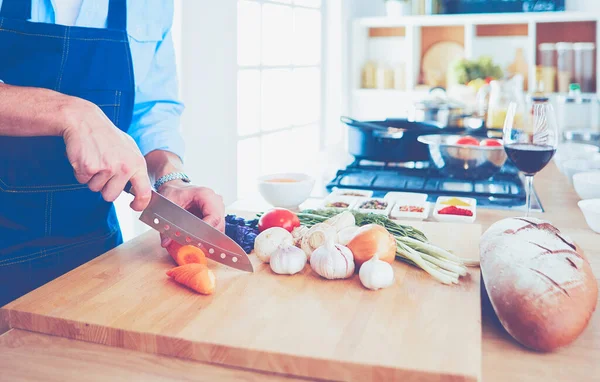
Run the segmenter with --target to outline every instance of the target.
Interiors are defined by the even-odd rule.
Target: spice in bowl
[[[326,204],[326,207],[331,208],[347,208],[349,207],[349,203],[340,201],[335,201],[337,202],[330,202]]]
[[[449,215],[466,216],[470,217],[473,216],[473,212],[471,210],[462,208],[452,205],[451,205],[438,210],[438,214],[443,215]]]
[[[441,204],[451,206],[460,206],[469,207],[472,205],[471,204],[460,199],[455,197],[454,197],[440,203]]]
[[[345,196],[364,197],[366,195],[361,193],[349,191],[350,192],[345,192],[340,194],[340,195]]]
[[[359,208],[361,209],[376,210],[383,210],[387,209],[388,205],[389,204],[385,201],[375,200],[367,200],[361,204]]]
[[[398,210],[401,212],[420,213],[424,212],[424,207],[422,206],[402,205],[398,207]]]

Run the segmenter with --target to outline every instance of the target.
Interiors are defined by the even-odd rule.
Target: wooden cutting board
[[[374,292],[364,289],[357,276],[347,280],[328,281],[313,273],[308,265],[302,273],[294,276],[278,276],[251,254],[256,272],[249,274],[211,263],[217,277],[217,290],[213,296],[200,296],[178,285],[166,277],[165,271],[173,267],[172,259],[159,245],[158,233],[148,232],[0,309],[0,319],[11,327],[125,348],[226,365],[312,378],[351,381],[475,381],[480,380],[481,344],[480,276],[477,267],[458,286],[446,286],[435,281],[424,272],[399,262],[394,264],[396,282],[391,288]],[[433,223],[413,224],[424,231],[431,241],[467,258],[477,258],[481,226]]]

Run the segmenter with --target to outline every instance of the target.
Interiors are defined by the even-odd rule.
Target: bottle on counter
[[[595,94],[582,94],[580,85],[576,83],[571,83],[569,87],[568,95],[558,97],[557,102],[557,115],[559,131],[563,134],[570,131],[594,131],[594,127],[597,123],[597,119],[594,114],[598,100]]]

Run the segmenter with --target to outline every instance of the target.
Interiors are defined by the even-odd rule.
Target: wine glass
[[[558,126],[554,109],[547,98],[534,98],[529,114],[522,110],[518,110],[517,103],[511,103],[508,109],[503,131],[503,137],[504,147],[507,155],[519,170],[524,173],[526,181],[526,199],[527,217],[530,214],[534,175],[545,167],[555,154],[558,144]]]

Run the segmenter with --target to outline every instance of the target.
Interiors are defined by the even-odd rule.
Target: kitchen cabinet
[[[346,102],[348,114],[357,119],[406,118],[412,102],[425,96],[428,89],[419,86],[423,79],[422,69],[423,59],[429,48],[440,41],[462,45],[464,58],[476,59],[483,55],[489,55],[506,71],[507,67],[522,73],[527,80],[525,89],[536,89],[536,67],[540,62],[538,55],[538,46],[542,43],[566,41],[588,42],[595,43],[599,41],[597,24],[600,17],[594,12],[550,12],[546,13],[519,13],[497,14],[409,16],[396,18],[384,17],[357,18],[352,22],[349,47],[346,63],[349,84]],[[392,69],[404,67],[404,89],[363,89],[361,82],[363,66],[370,61]],[[594,53],[596,57],[594,76],[596,85],[599,61],[597,48]]]

